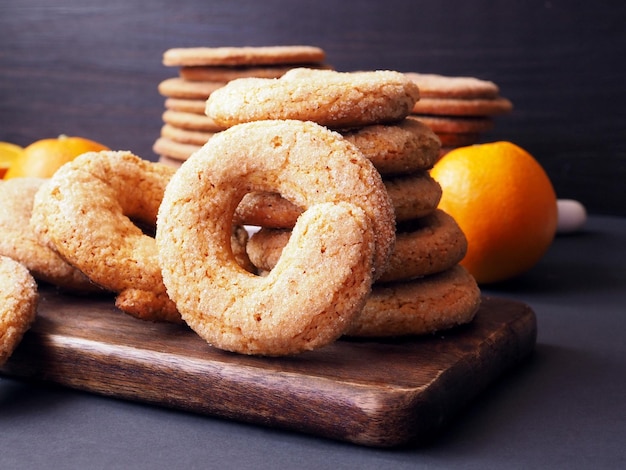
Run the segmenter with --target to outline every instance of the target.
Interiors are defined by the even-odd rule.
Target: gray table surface
[[[524,301],[537,313],[539,331],[536,349],[529,361],[500,379],[463,410],[435,441],[425,446],[386,450],[374,449],[293,433],[113,399],[49,385],[28,383],[0,376],[0,469],[42,468],[89,469],[132,468],[136,469],[187,468],[331,468],[336,469],[469,468],[626,468],[626,273],[626,218],[594,216],[581,233],[558,237],[546,256],[535,269],[514,282],[484,290],[488,294]]]

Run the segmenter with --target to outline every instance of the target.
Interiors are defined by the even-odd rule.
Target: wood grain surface
[[[37,320],[13,355],[1,370],[4,374],[51,382],[103,395],[312,434],[368,446],[387,447],[429,439],[454,418],[456,413],[504,372],[514,367],[530,354],[535,345],[537,330],[535,313],[524,303],[484,296],[481,309],[472,324],[435,335],[391,340],[369,340],[343,339],[321,349],[286,358],[261,358],[228,353],[212,348],[185,326],[140,321],[116,310],[110,298],[79,298],[62,295],[53,290],[44,290]]]

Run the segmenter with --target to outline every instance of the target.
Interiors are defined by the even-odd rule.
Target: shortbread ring
[[[91,293],[102,291],[100,287],[95,285],[81,272],[69,264],[55,251],[44,244],[40,243],[30,224],[34,199],[36,194],[47,179],[31,177],[23,177],[0,181],[0,191],[4,197],[0,208],[0,255],[6,256],[22,263],[36,280],[51,284],[65,291],[76,293]]]
[[[19,344],[25,332],[30,328],[36,317],[37,305],[39,297],[35,280],[24,265],[8,257],[0,256],[0,366],[4,364]]]
[[[141,319],[177,322],[181,320],[174,304],[167,295],[157,260],[157,248],[153,238],[142,231],[133,221],[153,227],[165,187],[176,170],[164,165],[143,160],[130,152],[122,151],[88,152],[60,168],[45,186],[36,194],[31,222],[40,239],[52,247],[66,260],[81,271],[95,283],[117,294],[116,305],[119,309]]]
[[[187,324],[210,344],[219,348],[245,354],[284,355],[320,347],[338,338],[362,308],[371,287],[374,270],[380,272],[386,263],[395,239],[393,212],[379,174],[357,149],[338,134],[314,123],[290,120],[253,122],[239,125],[217,134],[183,164],[168,185],[159,213],[156,236],[164,283]],[[238,266],[226,242],[236,207],[243,196],[250,191],[276,192],[306,208],[293,230],[293,236],[276,267],[268,276],[256,276]]]

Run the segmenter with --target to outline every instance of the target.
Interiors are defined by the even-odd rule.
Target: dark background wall
[[[553,180],[559,196],[581,199],[593,213],[626,215],[626,144],[624,140],[626,128],[626,3],[619,1],[528,0],[524,1],[409,0],[359,1],[323,0],[312,1],[248,0],[0,0],[0,139],[25,145],[38,139],[63,133],[94,138],[116,149],[129,149],[146,158],[155,159],[151,147],[162,125],[163,98],[157,93],[158,82],[177,73],[161,65],[162,52],[171,47],[300,44],[318,45],[327,51],[328,62],[340,70],[387,69],[473,76],[495,81],[515,106],[513,114],[499,118],[494,129],[484,140],[508,139],[527,149],[539,159]]]

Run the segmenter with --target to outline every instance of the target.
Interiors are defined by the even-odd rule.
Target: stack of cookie
[[[279,77],[292,68],[304,66],[313,68],[324,67],[325,52],[317,46],[288,46],[246,47],[207,47],[175,48],[167,50],[163,56],[163,64],[170,67],[178,67],[178,76],[166,79],[159,84],[158,89],[160,94],[165,97],[165,110],[162,116],[163,122],[160,135],[153,145],[153,150],[159,155],[162,162],[180,163],[185,160],[214,134],[223,129],[204,114],[205,102],[212,92],[234,79],[246,77],[275,78]]]
[[[472,77],[454,77],[435,74],[429,74],[409,72],[405,74],[419,86],[421,98],[415,105],[411,115],[426,124],[438,135],[442,144],[442,154],[456,147],[470,145],[479,142],[481,135],[493,128],[495,116],[509,113],[512,109],[512,103],[500,95],[499,87],[493,82]]]
[[[428,333],[471,321],[480,303],[480,292],[474,279],[458,264],[465,254],[466,240],[455,220],[437,208],[442,189],[430,176],[428,171],[439,157],[441,146],[439,139],[427,125],[408,117],[419,98],[419,89],[402,73],[386,71],[342,73],[329,70],[316,70],[300,68],[289,71],[279,79],[245,79],[232,81],[209,97],[206,107],[207,117],[225,128],[247,122],[277,119],[312,121],[337,131],[356,146],[380,173],[394,209],[396,218],[395,247],[386,268],[378,276],[365,307],[358,320],[344,333],[355,336],[386,336]],[[268,193],[248,193],[240,203],[235,214],[235,223],[259,227],[250,239],[246,248],[251,261],[261,272],[271,270],[276,264],[302,209],[278,194]]]

